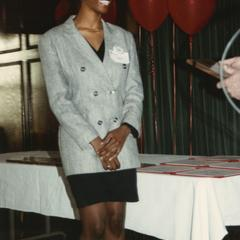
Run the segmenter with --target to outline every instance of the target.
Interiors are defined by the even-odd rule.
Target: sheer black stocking
[[[124,230],[125,208],[126,204],[119,202],[108,202],[106,203],[99,203],[95,204],[79,209],[82,226],[82,232],[80,238],[80,240],[125,240],[124,234]]]

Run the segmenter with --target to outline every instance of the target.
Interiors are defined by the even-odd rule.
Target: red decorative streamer
[[[177,150],[176,145],[177,138],[176,140],[176,127],[177,129],[176,123],[177,119],[176,100],[176,61],[176,27],[174,23],[173,24],[173,38],[172,42],[173,58],[173,114],[172,112],[173,116],[173,154],[176,154]]]
[[[155,141],[157,145],[160,145],[160,133],[158,125],[158,119],[157,112],[158,114],[157,107],[158,109],[157,94],[157,84],[156,75],[155,56],[155,40],[154,33],[152,32],[148,34],[150,34],[150,53],[151,71],[152,88],[153,94],[153,115],[154,133]]]
[[[140,153],[144,153],[144,126],[145,128],[144,123],[144,119],[142,119],[141,135],[141,136],[138,142],[139,149]],[[138,28],[138,49],[141,49],[142,43],[142,29],[140,25]]]
[[[193,115],[192,117],[193,111],[192,101],[193,85],[193,75],[191,71],[189,74],[189,155],[192,155],[192,145],[193,125]],[[189,54],[191,60],[193,56],[193,39],[191,35],[189,37]]]

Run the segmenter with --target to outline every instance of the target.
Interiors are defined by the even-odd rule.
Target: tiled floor
[[[20,240],[19,239],[37,235],[39,234],[43,234],[45,230],[45,217],[41,215],[32,213],[24,213],[23,218],[20,212],[15,212],[16,239]],[[72,220],[53,217],[51,217],[51,229],[53,232],[57,231],[61,231],[65,233],[67,237],[67,240],[78,240],[80,232],[80,222]],[[0,209],[0,240],[9,240],[9,229],[8,231],[9,224],[9,220],[8,222],[9,217],[7,209]],[[159,240],[159,239],[144,235],[131,231],[126,231],[127,240]],[[229,233],[223,240],[240,240],[240,227],[228,227]],[[57,237],[50,240],[57,240],[61,239]]]

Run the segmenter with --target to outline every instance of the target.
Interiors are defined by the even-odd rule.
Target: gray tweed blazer
[[[67,176],[75,174],[101,172],[105,172],[99,159],[90,143],[93,139],[99,136],[103,139],[109,131],[118,127],[124,122],[131,124],[140,132],[141,117],[142,111],[143,91],[138,62],[137,54],[134,40],[132,34],[119,27],[103,21],[105,48],[104,62],[101,61],[75,26],[72,15],[62,24],[53,28],[41,35],[39,45],[39,50],[43,73],[46,85],[50,106],[59,123],[59,147],[64,171]],[[119,155],[121,166],[120,170],[139,167],[140,163],[138,155],[136,140],[130,133]]]

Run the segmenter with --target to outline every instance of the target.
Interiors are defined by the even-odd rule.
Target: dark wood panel
[[[19,32],[26,33],[42,33],[50,28],[54,26],[54,13],[58,0],[50,0],[52,1],[46,0],[37,1],[27,0],[2,0],[0,7],[1,8],[0,21],[1,22],[0,26],[4,32],[13,33]]]
[[[37,150],[41,149],[48,150],[57,150],[57,136],[58,124],[49,107],[39,56],[37,47],[38,43],[39,35],[17,34],[5,34],[1,33],[0,44],[0,110],[1,114],[0,123],[0,152],[28,150]]]

